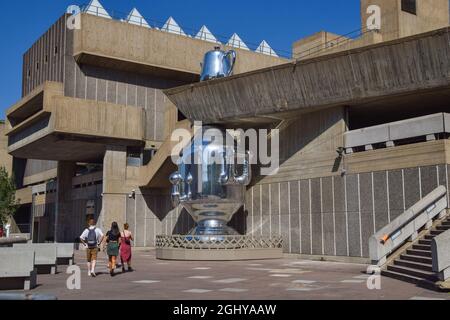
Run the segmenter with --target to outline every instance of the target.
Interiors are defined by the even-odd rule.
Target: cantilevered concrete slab
[[[66,161],[95,161],[102,158],[106,145],[115,145],[138,146],[143,145],[143,131],[142,116],[143,110],[139,108],[90,100],[72,98],[62,96],[62,83],[45,83],[6,112],[12,128],[7,132],[8,140],[8,151],[11,155],[19,158]]]
[[[166,77],[175,77],[179,80],[194,81],[199,77],[204,54],[215,46],[211,42],[162,31],[143,27],[86,14],[81,14],[81,28],[74,32],[73,52],[78,62],[136,72],[157,74]],[[241,73],[285,63],[289,60],[244,50],[237,49],[239,58],[235,67],[235,73]]]
[[[445,28],[431,32],[397,40],[302,61],[285,64],[234,76],[171,89],[164,91],[170,100],[189,118],[210,123],[251,121],[258,122],[266,118],[291,118],[293,113],[308,112],[330,107],[343,106],[383,105],[391,99],[407,99],[417,101],[427,93],[440,91],[444,100],[449,96],[443,93],[450,91],[450,28]],[[425,97],[422,102],[427,103]]]

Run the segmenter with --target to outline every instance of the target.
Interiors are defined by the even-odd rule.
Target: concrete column
[[[67,236],[71,232],[68,232],[71,226],[72,204],[72,180],[75,175],[76,169],[76,163],[74,162],[59,161],[57,169],[57,189],[55,215],[55,242],[69,242],[75,239],[68,239]]]
[[[102,208],[98,224],[104,231],[108,230],[110,227],[112,222],[117,222],[121,226],[125,223],[126,213],[126,202],[128,195],[131,190],[128,190],[125,185],[126,179],[126,171],[127,151],[125,146],[108,146],[104,157],[103,170],[103,189]]]

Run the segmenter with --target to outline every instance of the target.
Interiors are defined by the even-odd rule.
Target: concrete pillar
[[[126,181],[127,148],[123,146],[108,146],[104,157],[103,170],[103,189],[102,208],[98,224],[104,231],[108,231],[113,221],[116,222],[121,226],[126,222],[126,201],[130,190],[126,189],[125,183]]]
[[[76,172],[76,163],[74,162],[59,161],[57,169],[57,189],[55,215],[55,242],[69,242],[75,239],[68,239],[66,235],[73,234],[69,230],[71,226],[72,204],[72,180]]]

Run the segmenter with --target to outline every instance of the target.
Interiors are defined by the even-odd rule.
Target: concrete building
[[[301,39],[293,44],[293,57],[299,59],[305,59],[336,52],[362,47],[373,44],[397,39],[446,27],[449,25],[449,1],[445,0],[361,0],[361,28],[344,35],[338,35],[325,31],[321,31],[309,37]],[[378,28],[374,30],[368,29],[367,24],[368,20],[374,13],[372,6],[378,6],[381,19]]]
[[[183,116],[166,98],[161,90],[199,81],[202,56],[214,47],[214,43],[114,19],[88,11],[80,15],[81,29],[70,30],[67,26],[69,15],[63,15],[23,56],[23,98],[7,111],[8,152],[14,157],[13,166],[23,206],[20,214],[16,215],[25,233],[33,232],[33,240],[40,242],[48,240],[73,241],[85,225],[87,216],[93,215],[104,228],[114,221],[122,222],[129,221],[136,230],[136,246],[153,246],[155,235],[162,232],[173,232],[175,213],[170,210],[168,192],[164,184],[142,189],[141,179],[146,177],[148,163]],[[240,73],[285,63],[286,59],[247,50],[236,49],[239,56],[234,73]]]
[[[450,118],[449,114],[450,68],[448,0],[396,1],[362,1],[361,11],[364,24],[367,6],[376,3],[383,9],[381,30],[366,33],[361,39],[347,41],[342,45],[331,47],[305,59],[291,61],[246,50],[239,50],[235,76],[198,84],[202,55],[212,47],[209,42],[83,13],[81,17],[81,29],[71,31],[65,27],[68,16],[63,16],[24,56],[23,99],[7,111],[9,151],[14,157],[14,168],[21,186],[32,193],[30,218],[35,242],[54,237],[59,241],[71,241],[78,236],[88,214],[93,214],[105,228],[113,221],[130,223],[138,247],[155,247],[155,235],[186,234],[194,224],[184,210],[171,208],[168,175],[176,169],[170,160],[170,151],[174,143],[167,138],[175,127],[191,129],[191,121],[197,120],[230,128],[281,128],[280,170],[275,176],[262,177],[257,172],[247,194],[247,203],[231,224],[244,235],[283,235],[285,252],[305,256],[336,256],[368,260],[370,237],[440,185],[448,186],[450,178]],[[294,56],[317,42],[322,45],[340,36],[323,32],[293,44]]]

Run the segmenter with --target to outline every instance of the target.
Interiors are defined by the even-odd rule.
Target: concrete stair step
[[[438,226],[437,225],[436,230],[442,231],[446,231],[450,229],[450,225],[446,226],[448,225],[440,225],[442,226]]]
[[[400,256],[401,261],[402,260],[410,261],[414,262],[428,264],[432,264],[432,258],[430,257],[417,256],[415,255],[404,254]]]
[[[435,235],[427,234],[429,235],[425,235],[424,238],[426,240],[431,240],[435,238]]]
[[[435,236],[439,235],[445,231],[442,230],[432,230],[430,233],[430,234]]]
[[[435,273],[422,270],[415,269],[406,267],[393,265],[389,265],[387,268],[388,271],[391,271],[402,274],[405,274],[409,276],[415,277],[432,281],[437,281],[438,279],[436,274]]]
[[[432,257],[432,255],[431,251],[426,251],[414,249],[408,249],[406,253],[410,255],[420,256],[425,257]]]
[[[450,228],[450,221],[444,221],[442,224],[442,226],[449,226]]]
[[[429,245],[415,244],[414,246],[413,244],[413,249],[415,249],[425,251],[431,251],[431,244]]]
[[[386,270],[382,270],[381,274],[383,276],[415,284],[418,286],[432,290],[437,290],[436,282],[424,279],[423,279],[419,277],[415,277],[391,271]]]
[[[421,263],[403,260],[395,260],[394,263],[394,265],[420,270],[429,272],[433,272],[431,263]]]
[[[431,244],[432,240],[430,239],[422,239],[417,242],[421,245],[424,245],[431,246]]]

